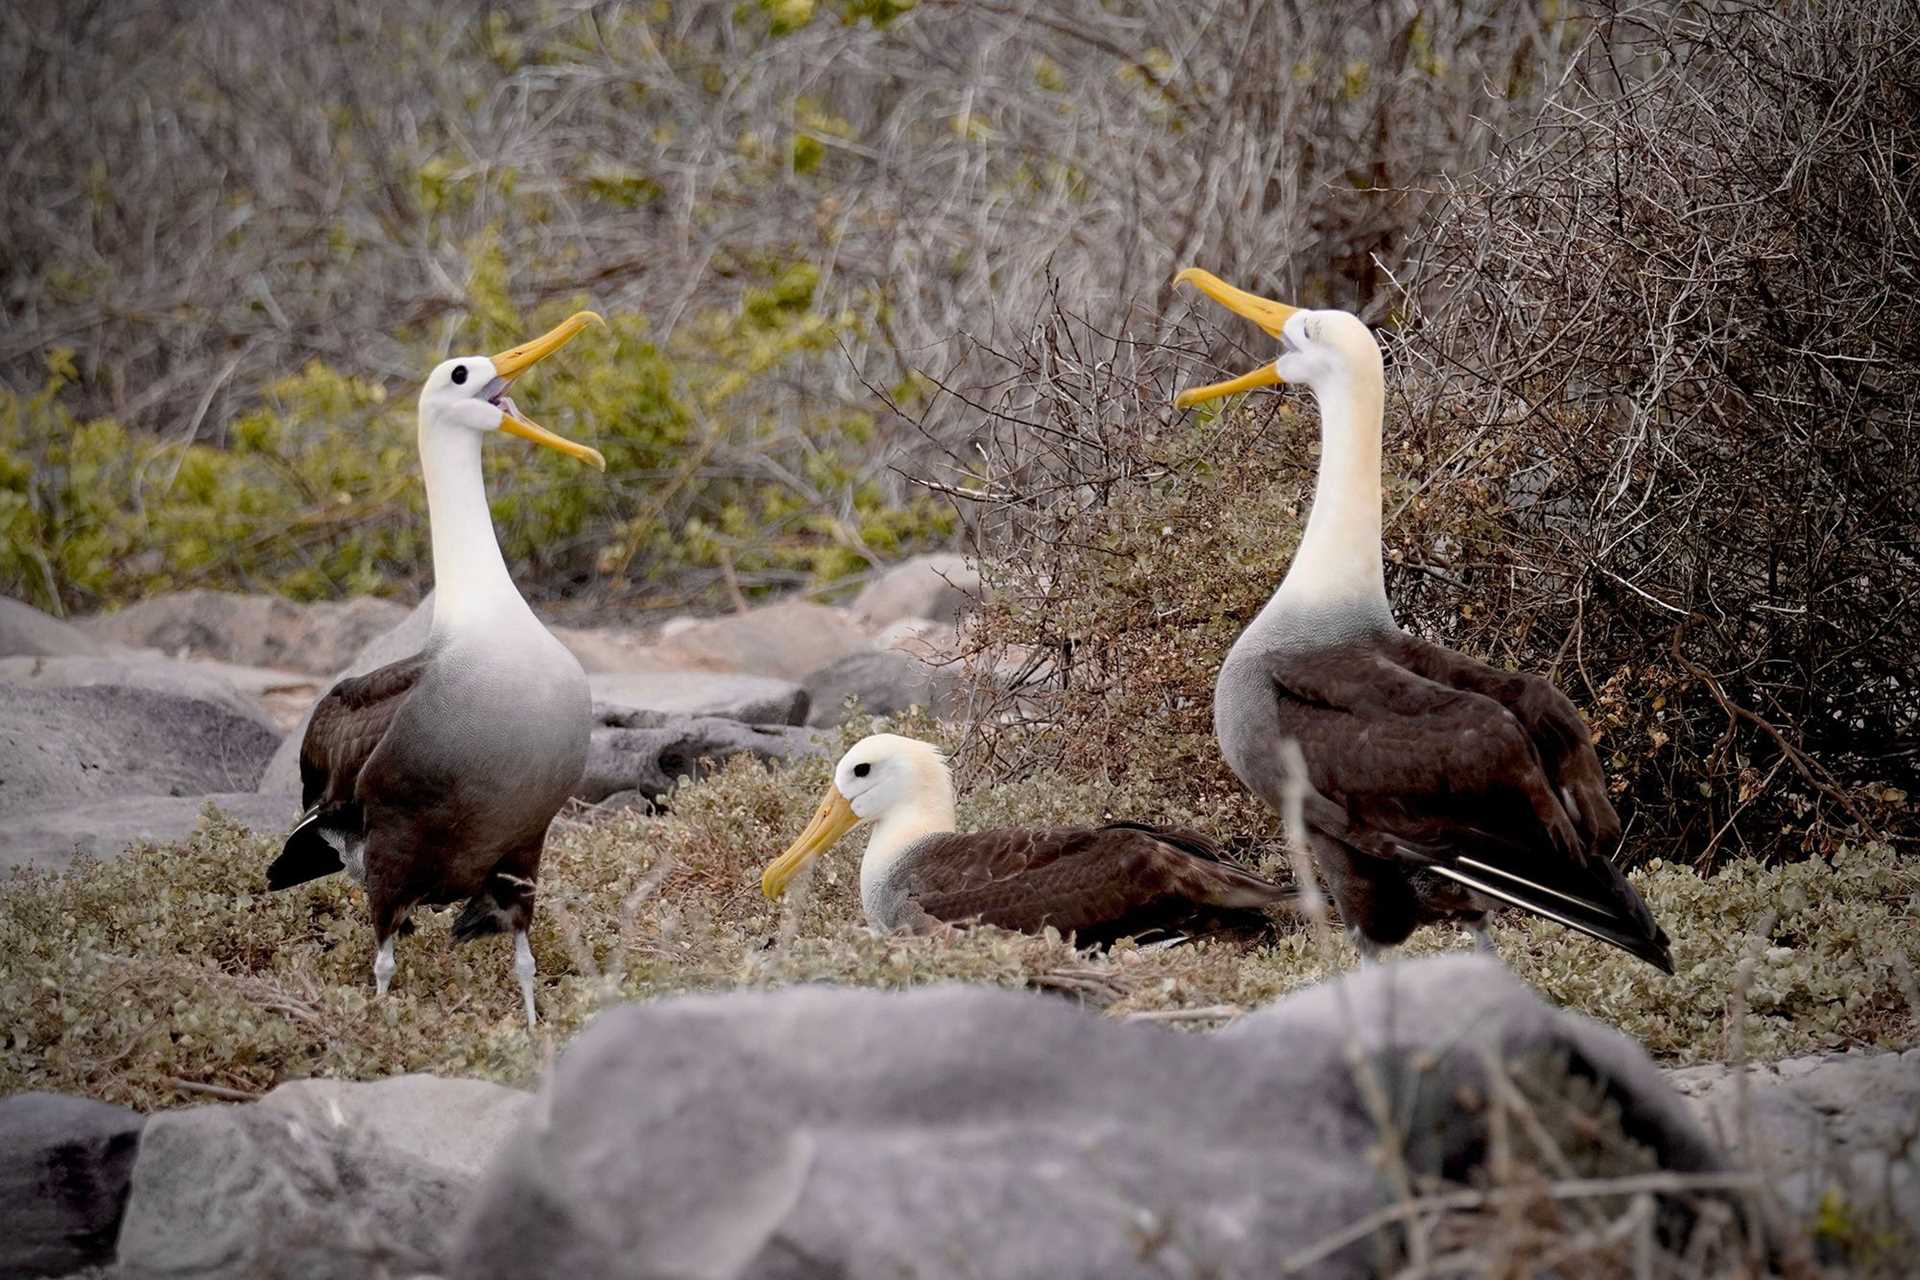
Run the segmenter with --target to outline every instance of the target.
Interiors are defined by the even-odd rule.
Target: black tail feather
[[[267,873],[267,887],[270,892],[284,889],[343,870],[343,866],[337,850],[322,834],[322,811],[317,807],[305,814],[287,838],[280,854],[269,867]]]
[[[1496,899],[1557,922],[1619,948],[1670,975],[1674,973],[1669,940],[1625,878],[1609,865],[1605,884],[1586,885],[1571,883],[1550,886],[1478,860],[1464,858],[1430,863],[1430,870]]]

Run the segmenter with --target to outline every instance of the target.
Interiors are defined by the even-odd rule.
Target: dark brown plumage
[[[913,845],[896,874],[901,905],[894,925],[920,929],[935,924],[982,923],[1035,934],[1050,926],[1084,945],[1104,945],[1122,937],[1164,933],[1259,932],[1271,925],[1260,908],[1293,904],[1294,891],[1222,862],[1219,848],[1197,832],[1119,822],[1097,828],[1011,829],[927,836]]]

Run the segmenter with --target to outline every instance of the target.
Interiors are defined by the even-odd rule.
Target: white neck
[[[433,631],[440,632],[481,624],[494,625],[519,615],[533,616],[510,579],[497,541],[486,498],[481,469],[481,438],[477,432],[458,427],[434,426],[423,420],[419,425],[418,442],[428,499],[435,584]]]
[[[890,808],[875,821],[861,864],[861,881],[863,900],[873,887],[883,880],[901,855],[916,842],[929,835],[949,833],[956,829],[955,806],[951,782],[944,765],[936,762],[921,775],[921,784],[907,800]]]
[[[1386,604],[1381,556],[1381,461],[1384,390],[1378,375],[1352,374],[1314,388],[1322,420],[1321,459],[1310,517],[1288,572],[1274,599],[1291,605]]]

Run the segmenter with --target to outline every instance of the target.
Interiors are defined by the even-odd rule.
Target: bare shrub
[[[1732,850],[1769,854],[1828,848],[1834,824],[1912,826],[1905,800],[1920,764],[1920,567],[1914,536],[1920,525],[1920,197],[1911,159],[1920,137],[1920,26],[1912,9],[1861,2],[1826,5],[1599,6],[1594,39],[1540,119],[1476,176],[1445,193],[1405,279],[1410,302],[1395,433],[1401,454],[1422,459],[1421,502],[1490,489],[1495,519],[1482,534],[1422,551],[1445,574],[1405,583],[1402,608],[1463,647],[1551,670],[1597,713],[1641,846],[1708,863]]]

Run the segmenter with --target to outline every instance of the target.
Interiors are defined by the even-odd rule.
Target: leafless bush
[[[1466,647],[1550,668],[1598,710],[1640,831],[1706,862],[1729,845],[1751,851],[1824,847],[1829,824],[1898,822],[1920,760],[1920,548],[1920,301],[1920,192],[1912,163],[1920,132],[1920,16],[1910,7],[1851,1],[1827,6],[1604,4],[1589,46],[1538,122],[1475,177],[1447,191],[1408,271],[1410,330],[1400,355],[1398,451],[1425,460],[1418,502],[1445,501],[1450,489],[1492,489],[1497,520],[1484,535],[1421,550],[1447,574],[1406,583],[1402,608]]]

